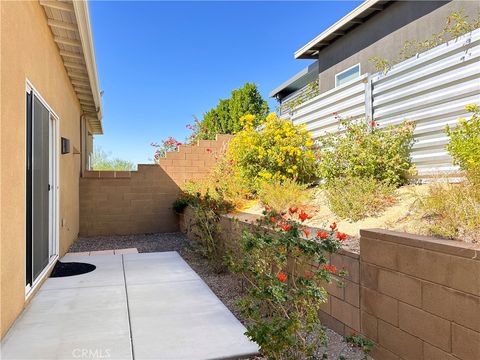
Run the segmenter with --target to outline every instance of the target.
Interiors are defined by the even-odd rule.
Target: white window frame
[[[33,93],[48,110],[50,114],[51,138],[52,153],[50,159],[53,172],[52,186],[53,190],[52,197],[51,219],[49,216],[49,226],[52,232],[52,237],[50,240],[50,256],[49,263],[32,283],[33,284],[25,286],[25,299],[27,300],[31,297],[55,264],[59,257],[59,236],[60,232],[59,223],[59,212],[60,204],[59,195],[60,181],[59,172],[60,154],[59,149],[61,148],[60,139],[60,118],[41,95],[39,91],[35,88],[30,80],[26,78],[26,93]],[[26,96],[24,95],[25,101],[24,108],[26,108]],[[25,168],[28,166],[25,161]],[[26,198],[26,192],[23,197]],[[23,268],[26,269],[26,263]],[[26,138],[26,131],[25,133],[25,140]],[[24,181],[26,182],[26,175]]]
[[[338,85],[338,77],[344,73],[349,71],[353,69],[354,68],[358,67],[358,73],[359,73],[358,77],[360,77],[362,73],[361,72],[361,64],[359,63],[356,64],[346,69],[341,71],[341,72],[335,74],[335,87],[337,87],[345,84]],[[351,81],[354,80],[353,78]]]

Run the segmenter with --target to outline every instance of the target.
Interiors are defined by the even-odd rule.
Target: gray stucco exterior
[[[480,1],[470,1],[454,0],[450,1],[392,1],[382,10],[375,14],[318,52],[318,61],[314,63],[318,68],[319,92],[322,93],[335,88],[335,75],[355,65],[360,64],[361,74],[377,72],[374,65],[369,59],[374,56],[391,60],[397,58],[402,47],[407,40],[413,40],[422,41],[431,38],[434,33],[438,33],[444,28],[448,15],[455,11],[463,10],[473,20],[480,11]],[[281,100],[289,95],[288,87],[276,96]]]
[[[359,63],[361,67],[361,74],[377,72],[369,59],[374,56],[389,59],[395,59],[406,40],[422,41],[431,38],[432,34],[440,32],[444,28],[446,19],[450,13],[463,9],[473,19],[480,10],[480,2],[474,1],[397,1],[393,2],[383,10],[337,40],[318,54],[319,78],[319,87],[320,93],[327,91],[335,87],[335,74]]]

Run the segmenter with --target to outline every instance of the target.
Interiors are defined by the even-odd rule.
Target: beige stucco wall
[[[1,306],[1,336],[3,336],[24,307],[25,301],[25,163],[26,156],[25,131],[26,118],[25,107],[25,96],[26,78],[30,81],[58,116],[60,120],[60,136],[71,139],[71,148],[80,149],[80,106],[70,83],[48,25],[44,11],[37,1],[2,2],[0,3],[1,21],[1,153],[1,229],[1,268],[0,298]],[[76,239],[79,228],[79,186],[80,156],[72,153],[65,155],[60,155],[59,166],[60,181],[59,186],[60,255],[64,254],[72,242]]]
[[[369,60],[373,56],[391,60],[397,57],[405,41],[410,40],[424,41],[431,38],[432,34],[440,32],[444,27],[448,15],[455,11],[464,10],[465,14],[469,15],[471,20],[475,19],[480,9],[480,2],[455,0],[450,2],[444,1],[398,1],[391,4],[385,9],[351,31],[320,52],[318,57],[319,65],[319,86],[320,92],[325,92],[335,87],[335,75],[357,64],[361,64],[361,73],[373,73],[377,71]]]

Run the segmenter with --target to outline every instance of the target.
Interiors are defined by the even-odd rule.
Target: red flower
[[[311,232],[309,230],[305,229],[303,231],[305,234],[307,238],[309,236]]]
[[[301,211],[299,215],[300,220],[303,222],[308,219],[309,219],[313,218],[302,210]]]
[[[272,223],[276,223],[276,221],[277,221],[275,217],[272,216],[270,219],[270,220]]]
[[[338,227],[337,226],[336,222],[333,222],[330,226],[331,229],[334,230]]]
[[[264,210],[268,212],[269,210],[270,212],[270,209],[267,205],[266,207],[265,205]]]
[[[336,233],[336,238],[341,241],[345,241],[347,239],[347,235],[345,233],[337,232]]]
[[[323,269],[330,273],[335,274],[337,270],[335,265],[331,265],[323,264]]]
[[[373,119],[370,123],[370,124],[372,128],[375,127],[376,123]]]
[[[294,207],[296,208],[289,208],[290,215],[291,214],[293,214],[297,212],[298,210],[298,208]]]
[[[289,231],[292,227],[292,225],[285,223],[281,225],[281,229],[284,231]]]
[[[317,233],[317,237],[321,239],[325,239],[328,238],[328,233],[325,231],[320,231]]]
[[[281,283],[285,282],[287,278],[287,274],[286,274],[282,271],[277,274],[277,278]]]

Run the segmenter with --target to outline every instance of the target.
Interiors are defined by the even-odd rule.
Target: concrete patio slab
[[[258,346],[244,337],[245,328],[218,299],[203,281],[176,252],[161,253],[89,256],[66,255],[61,261],[81,261],[95,264],[98,268],[91,273],[70,277],[48,279],[2,341],[1,359],[68,359],[91,358],[128,359],[216,359],[235,358],[256,354]]]

